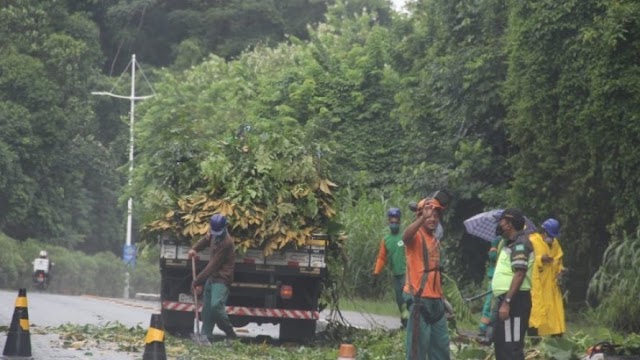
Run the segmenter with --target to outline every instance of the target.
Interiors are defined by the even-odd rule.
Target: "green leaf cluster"
[[[96,139],[96,124],[90,97],[91,86],[99,76],[98,63],[101,59],[97,26],[84,14],[70,12],[62,3],[22,0],[3,3],[0,9],[0,194],[0,229],[21,240],[31,237],[46,238],[52,243],[90,251],[113,250],[117,236],[116,195],[120,179],[113,162],[116,157]],[[96,243],[86,240],[94,236]]]

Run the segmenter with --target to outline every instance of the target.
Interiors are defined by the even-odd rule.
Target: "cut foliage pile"
[[[150,233],[169,233],[178,238],[187,238],[194,242],[209,231],[209,218],[217,212],[228,218],[231,232],[239,249],[260,248],[268,255],[274,251],[290,246],[302,246],[315,232],[326,232],[334,214],[332,190],[337,186],[320,173],[320,156],[310,152],[304,143],[304,133],[293,130],[284,133],[248,131],[224,141],[213,141],[212,149],[198,165],[201,178],[194,182],[201,185],[192,192],[178,197],[173,205],[162,217],[151,222],[145,228]]]

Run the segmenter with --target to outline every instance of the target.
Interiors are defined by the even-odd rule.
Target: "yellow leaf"
[[[206,196],[202,195],[199,196],[193,199],[193,205],[194,207],[200,205],[202,205],[206,203],[208,199]]]
[[[76,341],[72,343],[71,343],[70,347],[77,350],[81,349],[84,345],[85,345],[86,341]]]
[[[197,226],[197,228],[196,233],[199,235],[204,235],[208,233],[209,229],[209,224],[201,224]]]
[[[330,190],[328,186],[324,181],[325,180],[321,180],[318,186],[321,191],[327,194],[331,194]]]
[[[194,223],[190,223],[192,224],[188,224],[183,230],[182,233],[184,236],[193,237],[197,235],[199,230],[198,227],[198,225]]]
[[[330,207],[325,207],[325,215],[330,218],[334,216],[337,213]]]
[[[178,206],[182,211],[186,211],[185,209],[187,208],[188,204],[188,202],[184,199],[179,199],[178,202]]]
[[[219,206],[221,201],[219,200],[210,200],[206,202],[205,202],[203,206],[203,210],[215,210]]]

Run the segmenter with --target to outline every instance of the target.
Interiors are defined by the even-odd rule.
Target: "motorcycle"
[[[48,275],[42,270],[37,270],[33,275],[33,281],[34,287],[38,290],[46,290],[48,286]]]

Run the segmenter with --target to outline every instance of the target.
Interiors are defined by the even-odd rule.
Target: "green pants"
[[[226,312],[226,302],[229,294],[229,290],[228,286],[222,283],[211,283],[208,281],[205,286],[204,291],[204,295],[202,311],[202,320],[203,324],[202,329],[202,334],[211,337],[213,332],[214,326],[217,325],[228,336],[235,336],[235,333]]]
[[[403,297],[403,290],[406,278],[404,273],[401,275],[394,275],[394,285],[395,299],[399,310],[402,314],[406,303]]]
[[[406,360],[450,360],[449,345],[449,336],[446,315],[443,315],[439,320],[429,325],[419,311],[415,311],[414,304],[412,304],[407,328],[406,349]],[[441,299],[432,299],[420,298],[421,306],[426,307],[427,311],[434,313],[444,312],[444,305]],[[405,294],[405,297],[409,295]]]
[[[406,327],[408,319],[409,313],[408,314],[407,304],[403,296],[403,290],[406,278],[404,274],[400,275],[394,275],[394,284],[395,299],[399,310],[401,315],[401,321],[402,327]]]
[[[480,331],[485,331],[487,327],[491,322],[492,310],[491,305],[493,296],[492,292],[491,283],[490,281],[488,287],[487,291],[490,292],[485,296],[485,300],[483,305],[481,319],[479,327]]]

